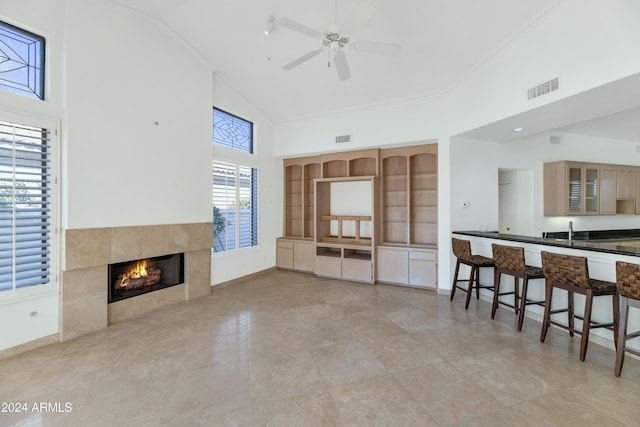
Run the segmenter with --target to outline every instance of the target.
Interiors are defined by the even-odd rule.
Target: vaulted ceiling
[[[560,4],[561,0],[242,0],[110,0],[121,5],[159,19],[188,43],[211,64],[219,76],[276,123],[318,114],[409,98],[421,97],[448,91],[492,55]],[[263,32],[270,16],[288,18],[323,32],[336,20],[342,31],[351,35],[353,40],[368,40],[402,45],[401,53],[397,56],[376,55],[344,48],[352,75],[351,79],[340,81],[330,56],[324,52],[290,71],[284,70],[282,66],[320,46],[320,40],[277,25],[269,37]]]

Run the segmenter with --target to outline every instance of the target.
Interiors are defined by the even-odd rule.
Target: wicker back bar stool
[[[621,300],[621,306],[620,321],[616,346],[616,355],[615,376],[620,376],[624,360],[625,351],[640,357],[640,351],[629,347],[626,344],[628,340],[640,336],[640,330],[631,333],[627,333],[629,307],[640,308],[640,265],[619,261],[616,264],[617,289]]]
[[[541,252],[543,269],[546,285],[546,297],[544,318],[542,326],[540,341],[544,342],[550,325],[552,324],[569,331],[570,337],[577,333],[581,335],[580,356],[581,361],[585,360],[588,345],[590,329],[605,328],[613,331],[615,343],[618,338],[618,316],[619,310],[618,296],[615,283],[589,278],[587,258],[547,252]],[[593,298],[600,296],[612,296],[613,304],[613,318],[611,322],[603,323],[592,321],[591,316]],[[554,288],[565,289],[568,293],[568,303],[566,308],[552,310],[552,297]],[[574,313],[573,297],[574,293],[585,295],[585,304],[583,317]],[[568,323],[564,324],[551,319],[551,314],[568,312]],[[574,327],[574,317],[583,320],[582,330]]]
[[[530,279],[544,279],[543,268],[526,265],[525,259],[524,248],[496,244],[492,244],[493,258],[495,265],[494,294],[491,317],[493,320],[499,305],[503,305],[514,309],[518,317],[517,326],[518,331],[522,330],[526,306],[534,304],[544,306],[545,300],[535,300],[527,298],[528,290],[528,283]],[[514,277],[514,287],[513,291],[500,292],[500,281],[502,273]],[[500,296],[513,295],[513,303],[500,299]],[[522,278],[522,293],[519,292],[519,283]]]
[[[481,288],[493,290],[493,284],[489,285],[483,285],[479,283],[479,273],[481,268],[494,268],[494,263],[493,259],[479,255],[472,255],[470,241],[452,238],[452,246],[453,252],[457,259],[453,280],[452,289],[450,299],[452,302],[457,288],[467,293],[465,307],[467,310],[470,303],[471,296],[474,286],[476,290],[476,298],[479,299],[479,292]],[[458,279],[460,265],[464,264],[472,268],[468,279]],[[469,282],[466,288],[459,285],[460,282]]]

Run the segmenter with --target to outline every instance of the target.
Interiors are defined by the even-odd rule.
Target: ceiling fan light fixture
[[[274,29],[274,25],[275,19],[273,16],[270,16],[265,27],[263,31],[266,36],[268,36],[272,33]]]

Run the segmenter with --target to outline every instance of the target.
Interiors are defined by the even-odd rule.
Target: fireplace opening
[[[165,288],[184,283],[184,253],[175,254],[111,264],[108,267],[108,283],[109,289],[108,302],[111,303],[142,294]]]

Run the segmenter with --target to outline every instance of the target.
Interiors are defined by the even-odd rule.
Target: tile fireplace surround
[[[213,223],[182,224],[65,230],[64,239],[64,254],[65,263],[63,267],[60,312],[60,341],[66,341],[105,327],[109,324],[135,316],[178,301],[195,299],[210,292],[211,253],[213,228]],[[185,279],[183,284],[108,304],[108,264],[159,256],[181,252],[185,253]]]

